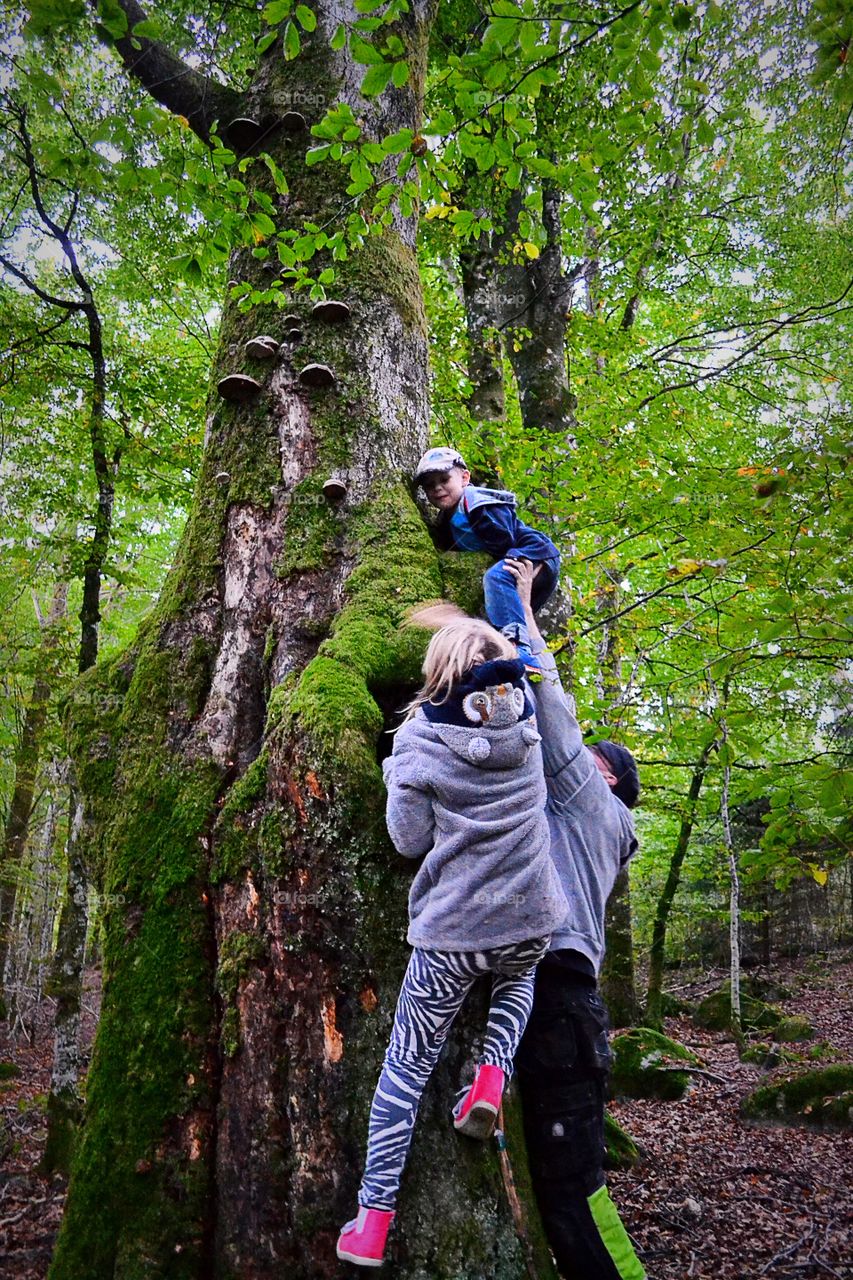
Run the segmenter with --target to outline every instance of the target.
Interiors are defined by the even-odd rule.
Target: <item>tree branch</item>
[[[100,29],[101,37],[114,48],[128,73],[141,84],[156,101],[174,114],[185,117],[191,129],[205,142],[209,143],[214,123],[218,121],[222,127],[219,132],[224,135],[226,126],[242,114],[242,94],[193,69],[161,42],[144,36],[132,36],[133,27],[147,19],[147,14],[135,0],[116,0],[128,19],[128,34],[118,39],[109,37]]]

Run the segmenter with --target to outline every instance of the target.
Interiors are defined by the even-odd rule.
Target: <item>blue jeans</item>
[[[493,626],[525,650],[529,650],[530,640],[515,579],[500,560],[486,571],[483,578],[486,614]],[[535,614],[542,607],[554,592],[559,580],[560,558],[556,557],[540,562],[541,568],[534,578],[532,588],[532,607]]]

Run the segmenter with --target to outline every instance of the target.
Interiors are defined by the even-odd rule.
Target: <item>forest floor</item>
[[[707,1074],[696,1075],[689,1093],[679,1102],[639,1101],[612,1103],[613,1113],[643,1147],[643,1160],[631,1171],[608,1175],[612,1192],[652,1280],[853,1280],[853,1133],[751,1126],[739,1119],[739,1103],[756,1085],[783,1076],[789,1067],[768,1072],[739,1060],[734,1042],[726,1034],[700,1031],[688,1018],[667,1019],[666,1033],[697,1051]],[[14,1062],[21,1074],[0,1083],[0,1277],[6,1280],[44,1280],[62,1212],[65,1188],[62,1178],[44,1179],[36,1172],[45,1138],[44,1108],[52,1051],[50,1001],[43,1001],[28,1022],[29,1040],[20,1030],[12,1043],[0,1023],[0,1062]],[[837,954],[773,963],[772,977],[794,991],[793,998],[779,1002],[787,1014],[809,1018],[830,1059],[853,1062],[853,957]],[[724,971],[706,971],[693,983],[681,974],[670,987],[680,998],[695,1001],[726,978]],[[91,1044],[99,997],[99,973],[90,971],[84,1001],[84,1040]]]
[[[731,1035],[699,1030],[688,1017],[666,1019],[665,1033],[696,1051],[708,1075],[696,1075],[687,1095],[678,1102],[640,1100],[611,1103],[611,1112],[643,1148],[643,1158],[632,1171],[608,1174],[611,1193],[639,1250],[650,1280],[812,1280],[853,1277],[853,1132],[760,1126],[745,1123],[739,1116],[740,1101],[758,1085],[772,1083],[792,1071],[789,1065],[769,1071],[741,1061]],[[775,962],[768,974],[794,992],[792,999],[775,1001],[787,1015],[807,1017],[827,1049],[822,1061],[808,1064],[815,1068],[835,1060],[853,1062],[853,962],[848,954]],[[669,989],[692,1004],[719,987],[728,975],[724,970],[705,971],[699,981],[672,978]],[[789,1051],[809,1051],[810,1044],[790,1044]]]

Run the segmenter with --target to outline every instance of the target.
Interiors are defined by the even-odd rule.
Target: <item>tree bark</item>
[[[56,583],[54,588],[50,611],[45,626],[37,661],[37,672],[26,708],[20,739],[15,755],[14,785],[4,832],[0,887],[0,984],[5,973],[20,867],[28,836],[35,785],[41,751],[41,741],[53,686],[57,636],[56,625],[65,614],[68,584]]]
[[[547,239],[537,259],[531,260],[522,252],[513,252],[522,200],[522,190],[513,192],[508,204],[506,234],[503,239],[502,296],[505,300],[503,326],[509,338],[508,351],[518,387],[522,418],[526,428],[551,433],[568,449],[573,448],[576,399],[570,389],[566,334],[573,282],[577,272],[567,273],[563,268],[559,210],[560,192],[547,185],[543,190],[543,222]]]
[[[72,765],[69,782],[69,806],[70,820],[66,856],[65,894],[60,914],[57,944],[45,993],[57,1000],[54,1018],[54,1048],[50,1090],[47,1103],[47,1132],[45,1148],[38,1166],[42,1176],[51,1176],[55,1171],[68,1172],[83,1108],[79,1088],[82,1060],[80,1045],[80,1019],[87,924],[87,878],[82,849],[81,830],[84,822],[83,801],[75,781]]]
[[[406,483],[427,438],[427,342],[415,253],[415,219],[395,215],[395,222],[336,267],[335,294],[349,303],[350,320],[333,325],[313,317],[301,294],[288,299],[305,339],[283,346],[272,367],[248,360],[243,344],[256,333],[282,334],[277,309],[225,307],[212,378],[204,457],[190,518],[160,600],[128,650],[83,676],[69,705],[69,735],[85,806],[85,851],[104,903],[104,992],[83,1126],[50,1280],[157,1275],[320,1278],[339,1274],[333,1241],[354,1207],[370,1103],[405,964],[405,900],[409,877],[387,843],[379,751],[384,708],[395,708],[418,679],[422,636],[397,629],[406,606],[443,593],[441,565]],[[455,1035],[422,1109],[390,1254],[398,1277],[517,1278],[524,1264],[493,1151],[467,1150],[448,1130],[448,1113],[471,1042]],[[410,84],[364,101],[358,91],[363,70],[328,43],[338,24],[358,18],[350,4],[316,5],[318,27],[293,63],[282,59],[280,40],[261,58],[250,93],[259,119],[298,92],[350,103],[370,139],[417,124],[432,11],[417,1],[397,28],[408,49]],[[283,221],[293,225],[339,218],[348,177],[332,167],[306,168],[307,139],[278,132],[264,144],[286,175],[291,193],[279,198],[260,164],[244,175],[278,199]],[[263,385],[245,404],[222,403],[215,390],[222,375],[247,371]],[[267,287],[271,267],[244,248],[235,252],[229,275]],[[298,378],[309,362],[332,367],[335,386],[311,389]],[[321,488],[332,471],[346,479],[346,497],[332,506]]]
[[[704,749],[692,774],[675,848],[671,859],[666,881],[656,906],[651,945],[645,1020],[647,1026],[660,1029],[662,1022],[663,970],[664,966],[667,924],[673,901],[679,885],[681,871],[687,852],[695,821],[697,806],[709,758],[716,743],[712,741]]]
[[[636,989],[629,871],[627,867],[619,873],[607,903],[605,925],[606,947],[601,976],[601,989],[614,1027],[626,1027],[636,1025],[640,1018],[641,1009]]]
[[[468,376],[472,386],[469,403],[472,415],[485,423],[502,421],[505,413],[505,399],[503,369],[503,348],[497,324],[498,309],[493,239],[490,235],[460,250],[459,258],[468,343]]]

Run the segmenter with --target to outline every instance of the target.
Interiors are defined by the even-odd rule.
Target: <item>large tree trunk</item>
[[[414,248],[415,221],[399,218],[337,268],[336,294],[352,308],[349,321],[333,325],[314,317],[302,294],[289,299],[305,338],[282,348],[273,366],[247,360],[243,343],[257,333],[283,334],[278,310],[226,305],[214,367],[206,446],[193,510],[160,601],[127,651],[82,677],[70,706],[69,731],[87,811],[87,849],[104,905],[104,1003],[87,1089],[86,1114],[51,1279],[156,1276],[322,1277],[339,1274],[333,1248],[337,1229],[354,1208],[369,1106],[405,964],[405,900],[409,876],[386,841],[382,779],[377,760],[384,715],[417,680],[422,642],[397,628],[406,605],[442,594],[441,565],[405,482],[427,440],[427,346]],[[519,1277],[526,1265],[502,1187],[496,1153],[467,1147],[450,1131],[448,1115],[467,1050],[457,1036],[429,1089],[404,1186],[392,1257],[398,1277]],[[410,85],[366,101],[357,93],[362,70],[327,44],[338,23],[358,16],[349,7],[317,5],[318,29],[295,62],[284,62],[279,42],[262,58],[249,98],[254,118],[267,120],[280,104],[323,91],[352,105],[370,139],[418,123],[430,14],[416,2],[401,25],[412,73]],[[304,168],[308,137],[272,130],[262,143],[286,173],[291,193],[280,202],[284,221],[325,223],[339,215],[348,178],[333,168]],[[244,404],[221,403],[214,389],[224,374],[246,371],[264,384],[260,393]],[[267,286],[271,267],[242,249],[232,260],[230,276]],[[307,390],[297,377],[309,362],[332,367],[336,386]],[[336,506],[321,490],[331,472],[345,474],[348,493]],[[270,182],[259,164],[246,173],[246,182]]]

